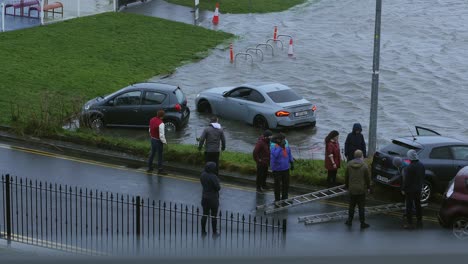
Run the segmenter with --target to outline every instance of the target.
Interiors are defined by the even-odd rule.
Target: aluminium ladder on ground
[[[257,210],[263,210],[265,214],[276,212],[282,210],[307,203],[324,199],[328,199],[334,197],[340,196],[349,193],[344,187],[346,186],[344,185],[334,187],[330,188],[316,191],[309,193],[297,196],[287,199],[262,205],[256,207]]]
[[[304,222],[305,225],[321,223],[332,221],[347,219],[348,217],[348,210],[338,211],[334,212],[319,214],[312,215],[299,217],[298,220],[300,222]],[[387,204],[375,206],[367,207],[365,209],[366,216],[397,211],[401,211],[406,209],[405,204],[403,203],[395,203],[393,204]],[[423,203],[421,206],[425,207],[428,205]]]

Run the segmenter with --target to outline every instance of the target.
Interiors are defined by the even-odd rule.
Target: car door
[[[459,145],[461,146],[453,146],[451,147],[453,155],[453,163],[454,169],[453,167],[454,175],[451,177],[453,178],[459,170],[466,166],[468,166],[468,146],[464,145]]]
[[[247,121],[248,115],[248,106],[249,102],[246,98],[250,95],[251,89],[243,87],[239,87],[232,90],[224,95],[224,99],[222,103],[223,107],[219,108],[221,115],[228,119],[237,120]]]
[[[142,91],[138,90],[134,90],[132,91],[128,91],[117,95],[109,100],[106,108],[105,109],[105,117],[107,125],[132,126],[137,125],[141,114],[140,109],[140,104]]]
[[[142,118],[139,125],[148,126],[151,118],[155,117],[158,111],[165,108],[166,105],[168,105],[169,97],[167,94],[159,91],[145,91],[143,97],[141,107]]]
[[[439,136],[441,135],[437,132],[433,130],[426,128],[418,126],[415,126],[417,134],[417,135],[422,136],[433,136],[437,135]]]
[[[436,178],[434,180],[443,184],[450,181],[454,177],[456,173],[454,169],[453,162],[453,158],[452,151],[450,146],[441,146],[439,147],[434,147],[431,151],[429,155],[430,160],[426,161],[422,160],[420,161],[425,165],[426,169],[432,171],[435,175]]]

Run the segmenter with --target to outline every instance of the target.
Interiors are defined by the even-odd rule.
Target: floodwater
[[[375,0],[323,0],[309,2],[281,13],[244,15],[222,14],[221,8],[220,24],[215,28],[207,18],[200,26],[233,33],[240,37],[233,42],[235,54],[265,41],[273,36],[274,26],[278,26],[278,33],[292,36],[294,40],[294,58],[287,57],[287,38],[285,38],[285,49],[277,48],[273,57],[266,49],[262,62],[258,56],[252,63],[239,57],[235,64],[229,63],[229,50],[223,47],[215,48],[211,55],[201,61],[180,67],[173,75],[161,80],[157,76],[151,80],[180,85],[187,95],[192,114],[189,124],[184,130],[172,137],[171,141],[192,144],[208,122],[208,117],[195,112],[194,99],[198,93],[210,87],[236,85],[253,81],[277,81],[289,86],[318,106],[317,127],[286,131],[288,139],[300,156],[311,158],[321,158],[323,154],[323,141],[328,132],[335,129],[341,133],[340,144],[344,146],[344,140],[355,122],[361,122],[367,142],[369,121],[375,6]],[[382,11],[381,50],[377,143],[378,147],[382,147],[395,137],[412,135],[415,125],[431,128],[442,134],[460,139],[468,142],[468,117],[463,106],[468,98],[467,84],[468,52],[468,2],[461,0],[427,1],[417,0],[384,1]],[[228,150],[250,152],[260,132],[247,124],[220,119],[226,131]],[[107,132],[115,135],[147,138],[147,131],[112,129]]]

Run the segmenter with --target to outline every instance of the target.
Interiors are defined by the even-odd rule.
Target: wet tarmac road
[[[360,231],[357,219],[353,228],[349,229],[340,221],[306,226],[296,220],[300,216],[342,210],[346,208],[346,204],[340,198],[335,200],[312,203],[279,213],[275,216],[288,219],[288,228],[285,255],[292,254],[338,255],[371,254],[387,252],[389,247],[399,253],[410,252],[425,252],[429,250],[434,253],[463,252],[466,248],[466,241],[459,241],[452,237],[451,233],[439,227],[434,216],[435,211],[425,210],[425,228],[421,231],[408,232],[401,229],[401,213],[392,213],[387,215],[371,216],[367,219],[372,228],[364,231]],[[148,175],[141,169],[134,169],[123,166],[102,162],[87,160],[55,154],[50,152],[16,147],[1,143],[0,148],[0,172],[34,180],[38,180],[106,191],[115,192],[122,194],[137,194],[150,199],[157,199],[198,206],[201,196],[201,186],[196,175],[179,175],[171,174],[167,176]],[[224,183],[222,186],[220,208],[244,214],[255,214],[256,205],[273,200],[272,191],[265,195],[256,193],[252,186],[240,186]]]

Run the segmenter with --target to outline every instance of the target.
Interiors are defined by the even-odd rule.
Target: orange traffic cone
[[[233,48],[232,44],[230,44],[230,62],[233,63],[234,61]]]
[[[213,24],[216,25],[219,23],[219,3],[216,3],[216,6],[214,14],[212,21]]]
[[[276,41],[277,39],[277,26],[275,26],[274,29],[274,33],[273,40]]]
[[[292,56],[294,55],[293,52],[293,40],[291,37],[289,44],[288,52],[288,56]]]

